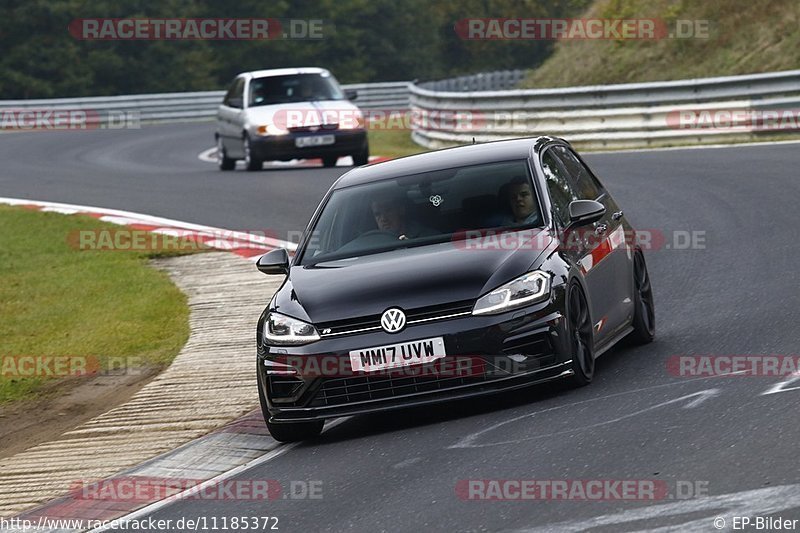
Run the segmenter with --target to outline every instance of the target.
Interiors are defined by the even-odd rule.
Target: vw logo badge
[[[389,333],[396,333],[402,330],[406,324],[406,317],[404,312],[398,308],[391,308],[386,310],[381,317],[381,325],[384,330]]]

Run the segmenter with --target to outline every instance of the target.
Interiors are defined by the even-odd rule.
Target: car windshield
[[[298,74],[255,78],[250,82],[249,107],[284,103],[329,100],[343,100],[345,96],[332,76],[327,73],[315,73],[311,74]]]
[[[324,262],[351,258],[403,248],[431,244],[464,238],[468,231],[496,228],[525,228],[543,225],[541,212],[526,159],[446,169],[373,182],[334,191],[321,212],[300,254],[300,264],[306,266]]]

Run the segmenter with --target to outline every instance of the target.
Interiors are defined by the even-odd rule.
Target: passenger
[[[506,207],[507,212],[499,216],[492,217],[490,225],[496,226],[537,224],[541,222],[535,194],[533,190],[529,179],[523,176],[515,176],[506,184],[501,187],[499,194],[502,204]]]

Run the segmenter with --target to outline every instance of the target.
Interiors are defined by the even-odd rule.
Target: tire
[[[595,367],[595,362],[593,344],[593,334],[591,320],[587,303],[583,292],[578,283],[573,282],[569,287],[567,299],[567,332],[572,360],[573,375],[571,379],[574,386],[587,386],[593,379]]]
[[[235,169],[236,160],[234,159],[228,158],[222,143],[222,140],[219,136],[217,139],[217,150],[218,166],[221,171],[229,171]]]
[[[366,144],[362,151],[352,155],[354,166],[362,166],[368,164],[369,160],[369,148]]]
[[[249,136],[245,134],[243,141],[243,148],[245,167],[247,171],[257,171],[263,169],[263,160],[259,159],[252,154],[252,150],[251,143]]]
[[[323,164],[324,167],[328,168],[336,166],[337,160],[338,160],[338,156],[327,156],[322,158]]]
[[[296,442],[311,439],[320,435],[324,424],[324,420],[309,422],[285,423],[276,423],[270,422],[270,417],[264,392],[263,379],[262,373],[258,365],[259,359],[257,359],[257,382],[259,398],[262,414],[268,429],[272,437],[279,442]]]
[[[635,251],[634,258],[634,314],[632,323],[633,329],[629,336],[630,340],[636,344],[646,344],[652,342],[655,337],[655,317],[651,283],[644,256],[640,249]]]

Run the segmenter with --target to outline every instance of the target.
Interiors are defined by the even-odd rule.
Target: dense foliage
[[[238,72],[261,68],[308,65],[329,67],[343,83],[416,79],[432,79],[496,69],[537,67],[551,51],[552,43],[545,41],[466,41],[454,32],[454,23],[465,18],[496,17],[553,17],[575,15],[588,5],[588,0],[558,0],[546,3],[530,0],[467,0],[463,1],[397,0],[239,0],[235,2],[208,0],[3,0],[0,11],[0,99],[123,94],[220,89]],[[77,40],[67,30],[69,23],[77,18],[236,18],[323,19],[323,39],[314,40],[212,41],[104,41]]]

